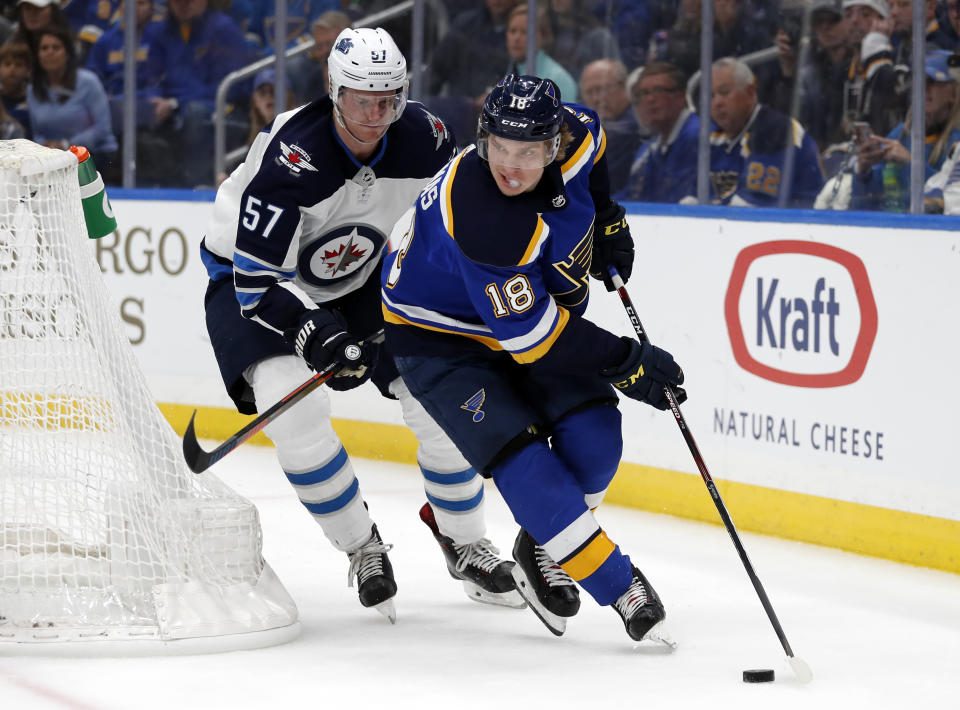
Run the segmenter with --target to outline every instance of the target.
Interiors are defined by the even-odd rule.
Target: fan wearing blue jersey
[[[576,582],[600,604],[614,606],[632,639],[643,640],[665,617],[664,607],[651,585],[602,529],[593,515],[618,467],[622,450],[621,422],[616,392],[664,409],[663,383],[681,384],[683,374],[670,354],[647,343],[614,335],[583,318],[589,295],[588,273],[603,279],[610,264],[628,279],[633,264],[633,242],[622,208],[610,198],[603,129],[595,111],[562,101],[557,86],[546,78],[508,75],[485,97],[476,142],[436,175],[419,196],[412,219],[398,223],[396,232],[405,232],[400,248],[385,262],[382,293],[387,339],[407,387],[454,441],[474,468],[492,479],[521,527],[513,549],[517,588],[543,623],[558,636],[581,605]]]
[[[736,58],[726,57],[713,62],[711,116],[718,128],[711,136],[710,175],[716,201],[735,206],[778,206],[811,208],[824,183],[824,176],[816,143],[798,122],[757,101],[756,78],[748,65]]]
[[[443,123],[417,102],[407,103],[406,60],[383,29],[346,29],[337,37],[328,59],[330,95],[280,115],[255,138],[245,160],[220,187],[201,252],[210,277],[205,303],[208,331],[227,391],[242,414],[265,410],[331,363],[341,367],[327,384],[333,390],[349,390],[370,379],[385,397],[399,399],[405,421],[416,435],[427,500],[419,514],[441,546],[450,575],[463,583],[471,599],[522,607],[511,574],[512,562],[501,560],[485,535],[482,479],[405,387],[389,355],[368,340],[383,328],[378,278],[389,231],[431,178],[455,153],[455,142]],[[362,606],[377,608],[394,622],[395,580],[385,545],[365,503],[350,460],[331,424],[331,402],[326,390],[320,387],[263,429],[275,445],[281,466],[301,501],[334,546],[349,555],[349,585],[356,583]]]

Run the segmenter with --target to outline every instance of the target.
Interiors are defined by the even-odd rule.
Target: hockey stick
[[[671,410],[697,466],[697,467],[759,598],[787,656],[787,661],[800,681],[805,684],[812,680],[812,672],[806,662],[795,656],[764,588],[756,573],[718,490],[708,470],[680,409],[674,391],[670,385],[664,385],[664,392]],[[615,267],[610,266],[608,271],[639,341],[650,341],[640,321],[623,281]]]
[[[262,430],[265,426],[337,373],[341,367],[336,363],[332,363],[277,402],[211,451],[206,451],[199,445],[194,426],[196,410],[192,414],[183,437],[182,447],[185,460],[189,468],[195,473],[201,473]],[[382,329],[363,342],[368,343],[381,343],[384,337]]]

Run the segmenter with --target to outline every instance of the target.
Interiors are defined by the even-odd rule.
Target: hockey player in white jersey
[[[212,223],[200,248],[210,279],[205,299],[207,327],[228,393],[243,414],[265,410],[331,362],[343,366],[327,384],[334,390],[349,390],[370,378],[384,396],[400,400],[404,419],[417,436],[427,502],[419,513],[442,547],[450,575],[463,582],[470,598],[510,606],[523,606],[510,573],[513,563],[501,560],[485,534],[482,479],[405,387],[384,347],[365,341],[383,328],[379,291],[380,268],[391,228],[433,176],[455,154],[455,144],[444,123],[416,102],[407,103],[406,62],[388,33],[381,29],[344,29],[335,42],[328,61],[330,96],[279,115],[254,141],[244,162],[218,189]],[[396,585],[385,545],[362,497],[350,460],[330,422],[331,406],[327,392],[321,387],[265,428],[286,476],[331,543],[349,557],[348,584],[357,583],[361,605],[375,607],[394,622]]]

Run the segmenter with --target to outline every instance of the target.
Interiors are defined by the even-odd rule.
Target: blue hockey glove
[[[634,258],[634,243],[625,216],[625,209],[616,202],[611,202],[610,206],[596,214],[594,225],[592,255],[590,274],[595,278],[603,281],[608,291],[613,291],[614,287],[607,268],[612,265],[617,269],[625,284],[631,275]]]
[[[348,332],[345,321],[339,313],[324,309],[313,309],[302,315],[298,329],[287,331],[286,338],[292,343],[295,353],[304,359],[318,373],[332,364],[339,364],[343,369],[337,374],[342,376],[345,384],[351,385],[341,389],[347,389],[362,383],[371,363],[371,357],[367,346],[362,345],[359,340]],[[328,385],[335,378],[327,381]]]
[[[669,404],[663,391],[665,383],[672,385],[679,404],[686,400],[686,392],[678,386],[684,382],[683,372],[670,353],[645,341],[641,342],[631,338],[621,338],[629,344],[630,351],[626,359],[620,365],[602,370],[600,376],[617,388],[622,394],[633,399],[644,402],[660,410],[668,409]]]

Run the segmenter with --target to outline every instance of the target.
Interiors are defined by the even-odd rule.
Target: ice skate
[[[573,581],[532,538],[525,530],[521,529],[513,549],[513,556],[517,563],[513,569],[513,575],[518,591],[534,612],[553,634],[559,636],[564,633],[566,626],[566,619],[575,615],[580,608],[579,590]]]
[[[353,586],[356,578],[360,603],[365,607],[373,607],[387,618],[393,625],[396,621],[396,613],[393,599],[397,590],[392,568],[387,553],[393,547],[383,543],[376,526],[373,524],[371,536],[360,548],[347,554],[350,561],[348,572],[348,586]]]
[[[473,543],[458,545],[450,538],[441,534],[430,503],[425,503],[420,510],[420,518],[429,527],[443,552],[449,573],[454,579],[462,581],[464,590],[469,598],[474,601],[516,608],[524,608],[526,604],[518,592],[511,572],[514,566],[513,562],[502,560],[497,556],[498,551],[487,538],[483,538]]]
[[[633,579],[629,587],[612,605],[623,621],[628,635],[635,641],[652,640],[674,648],[677,644],[659,630],[666,615],[664,607],[658,595],[640,571],[633,565]]]

